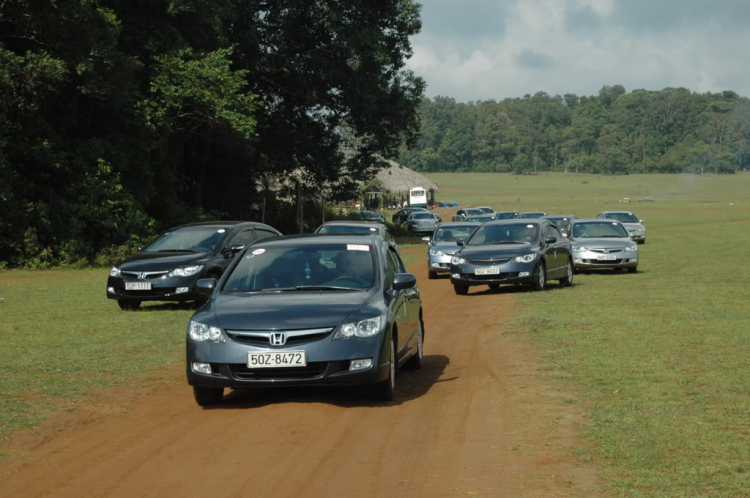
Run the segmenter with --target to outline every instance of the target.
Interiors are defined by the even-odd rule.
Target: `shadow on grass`
[[[421,397],[428,393],[434,384],[455,380],[459,377],[440,379],[450,361],[448,357],[443,355],[424,355],[422,368],[417,371],[400,370],[397,377],[395,399],[389,402],[378,401],[371,398],[369,389],[365,386],[307,386],[236,389],[231,391],[220,404],[203,408],[207,410],[247,409],[282,403],[325,403],[346,408],[395,406]]]

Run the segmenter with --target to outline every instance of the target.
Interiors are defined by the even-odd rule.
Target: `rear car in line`
[[[541,211],[533,211],[529,212],[521,212],[517,217],[517,218],[522,219],[529,219],[540,218],[548,215],[548,213]]]
[[[116,300],[122,310],[136,310],[143,301],[190,301],[203,302],[206,298],[196,290],[196,282],[202,278],[219,278],[232,261],[235,254],[256,241],[281,236],[279,231],[263,223],[232,221],[215,221],[183,225],[167,230],[133,255],[111,268],[107,283],[107,298]]]
[[[452,216],[452,221],[465,221],[468,216],[482,216],[487,214],[480,209],[476,208],[466,208],[460,209]]]
[[[557,227],[547,220],[534,219],[532,220],[498,220],[482,224],[465,243],[459,243],[463,248],[452,257],[450,266],[451,280],[456,294],[461,295],[467,294],[470,286],[486,285],[493,289],[503,284],[527,285],[536,290],[544,290],[549,280],[558,279],[562,286],[571,286],[573,282],[573,262],[571,256],[570,243],[562,235]]]
[[[379,222],[371,222],[365,221],[361,222],[353,221],[329,221],[322,224],[316,229],[314,233],[327,234],[332,234],[365,235],[367,236],[375,234],[379,235],[391,245],[397,251],[399,251],[397,244],[393,236],[387,226]]]
[[[407,219],[410,214],[414,212],[431,212],[427,209],[422,207],[408,207],[398,211],[392,215],[392,221],[396,226],[403,224]]]
[[[508,219],[514,219],[518,218],[519,214],[519,212],[515,211],[502,211],[500,212],[496,212],[495,214],[495,218],[499,220]]]
[[[424,329],[421,298],[414,275],[406,272],[400,257],[382,238],[340,235],[305,235],[285,237],[261,242],[243,251],[221,279],[203,279],[197,284],[200,290],[210,296],[209,303],[193,315],[187,329],[187,379],[193,390],[196,402],[203,406],[222,402],[224,389],[321,385],[368,385],[379,400],[393,399],[400,367],[420,368],[423,360]],[[304,270],[306,261],[314,263],[311,273]]]
[[[597,218],[593,219],[575,219],[572,224],[570,241],[572,246],[574,265],[577,270],[586,269],[625,269],[631,273],[637,272],[639,259],[638,248],[629,235],[623,224],[618,221]]]
[[[432,233],[441,221],[438,215],[430,212],[415,212],[410,214],[405,223],[408,231],[411,234],[428,233]]]
[[[599,213],[598,218],[620,221],[628,232],[631,238],[640,244],[645,244],[646,238],[646,229],[644,225],[644,220],[640,220],[634,213],[627,211],[604,211]]]
[[[425,237],[422,240],[428,243],[427,253],[428,269],[428,277],[431,279],[437,278],[438,274],[443,273],[448,273],[450,270],[450,262],[452,257],[460,248],[458,241],[466,241],[480,224],[467,222],[447,222],[439,225],[431,237]]]
[[[569,238],[570,228],[573,220],[579,218],[574,215],[546,215],[541,218],[546,219],[554,223],[558,228],[564,237]]]

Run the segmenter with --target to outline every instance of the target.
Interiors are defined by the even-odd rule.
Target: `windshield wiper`
[[[279,287],[277,288],[266,288],[262,289],[262,292],[283,292],[294,291],[317,290],[325,290],[348,291],[358,291],[362,292],[367,289],[356,288],[352,287],[336,286],[315,286],[311,285],[309,286]]]
[[[492,244],[530,244],[530,242],[524,241],[499,241],[495,242],[492,242]]]
[[[159,252],[180,252],[195,253],[199,251],[197,251],[185,249],[163,249],[161,250],[156,251]]]

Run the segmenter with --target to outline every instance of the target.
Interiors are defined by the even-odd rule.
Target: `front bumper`
[[[107,284],[107,298],[112,299],[128,301],[175,301],[179,302],[199,299],[201,295],[195,291],[195,284],[200,277],[199,275],[184,277],[172,277],[166,276],[153,279],[141,280],[125,277],[115,277],[109,276]],[[125,290],[125,282],[134,282],[139,283],[146,282],[151,284],[151,289],[147,290]]]
[[[604,254],[591,251],[584,251],[580,252],[573,252],[574,268],[579,269],[608,268],[635,268],[638,264],[638,251],[621,251],[614,253],[610,253],[609,256],[615,256],[614,260],[604,260],[598,259]]]
[[[451,283],[458,285],[465,286],[487,285],[494,284],[530,284],[533,280],[534,272],[537,260],[527,263],[520,263],[512,262],[496,265],[475,265],[468,263],[450,266],[451,279]],[[486,269],[489,268],[498,268],[498,274],[480,275],[475,274],[477,269]]]
[[[435,273],[445,273],[450,272],[450,262],[453,255],[436,256],[428,254],[428,271]]]
[[[333,331],[328,337],[311,342],[275,348],[245,344],[228,338],[226,343],[202,342],[187,340],[187,359],[186,370],[188,383],[192,386],[237,388],[313,385],[353,385],[372,384],[385,380],[389,373],[388,350],[383,347],[384,343],[382,333],[375,337],[366,339],[355,338],[338,340],[331,340]],[[255,368],[247,368],[248,352],[284,352],[305,350],[307,367]],[[373,358],[373,366],[363,370],[350,371],[349,366],[353,359]],[[197,373],[190,368],[193,362],[211,363],[212,374]]]
[[[645,241],[646,237],[646,233],[644,232],[629,232],[629,234],[632,240],[637,241]]]

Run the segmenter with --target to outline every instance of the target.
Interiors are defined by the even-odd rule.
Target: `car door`
[[[391,255],[392,251],[386,246],[380,246],[384,248],[382,252],[382,262],[384,274],[384,293],[386,298],[389,302],[389,307],[392,312],[393,320],[398,331],[398,342],[396,347],[399,358],[401,357],[408,337],[409,323],[409,312],[406,293],[405,290],[397,290],[393,289],[393,280],[396,273],[399,273],[399,269]]]
[[[418,328],[419,315],[419,311],[421,307],[421,297],[419,289],[416,284],[414,287],[404,290],[407,310],[407,327],[404,341],[407,346],[416,347],[416,338],[415,334]],[[402,261],[399,254],[391,249],[390,256],[399,273],[407,273],[408,271]]]
[[[556,278],[559,274],[567,261],[567,253],[564,249],[565,244],[562,235],[556,227],[551,223],[544,223],[543,228],[544,238],[552,237],[556,239],[556,242],[547,245],[545,249],[546,253],[548,279]]]

